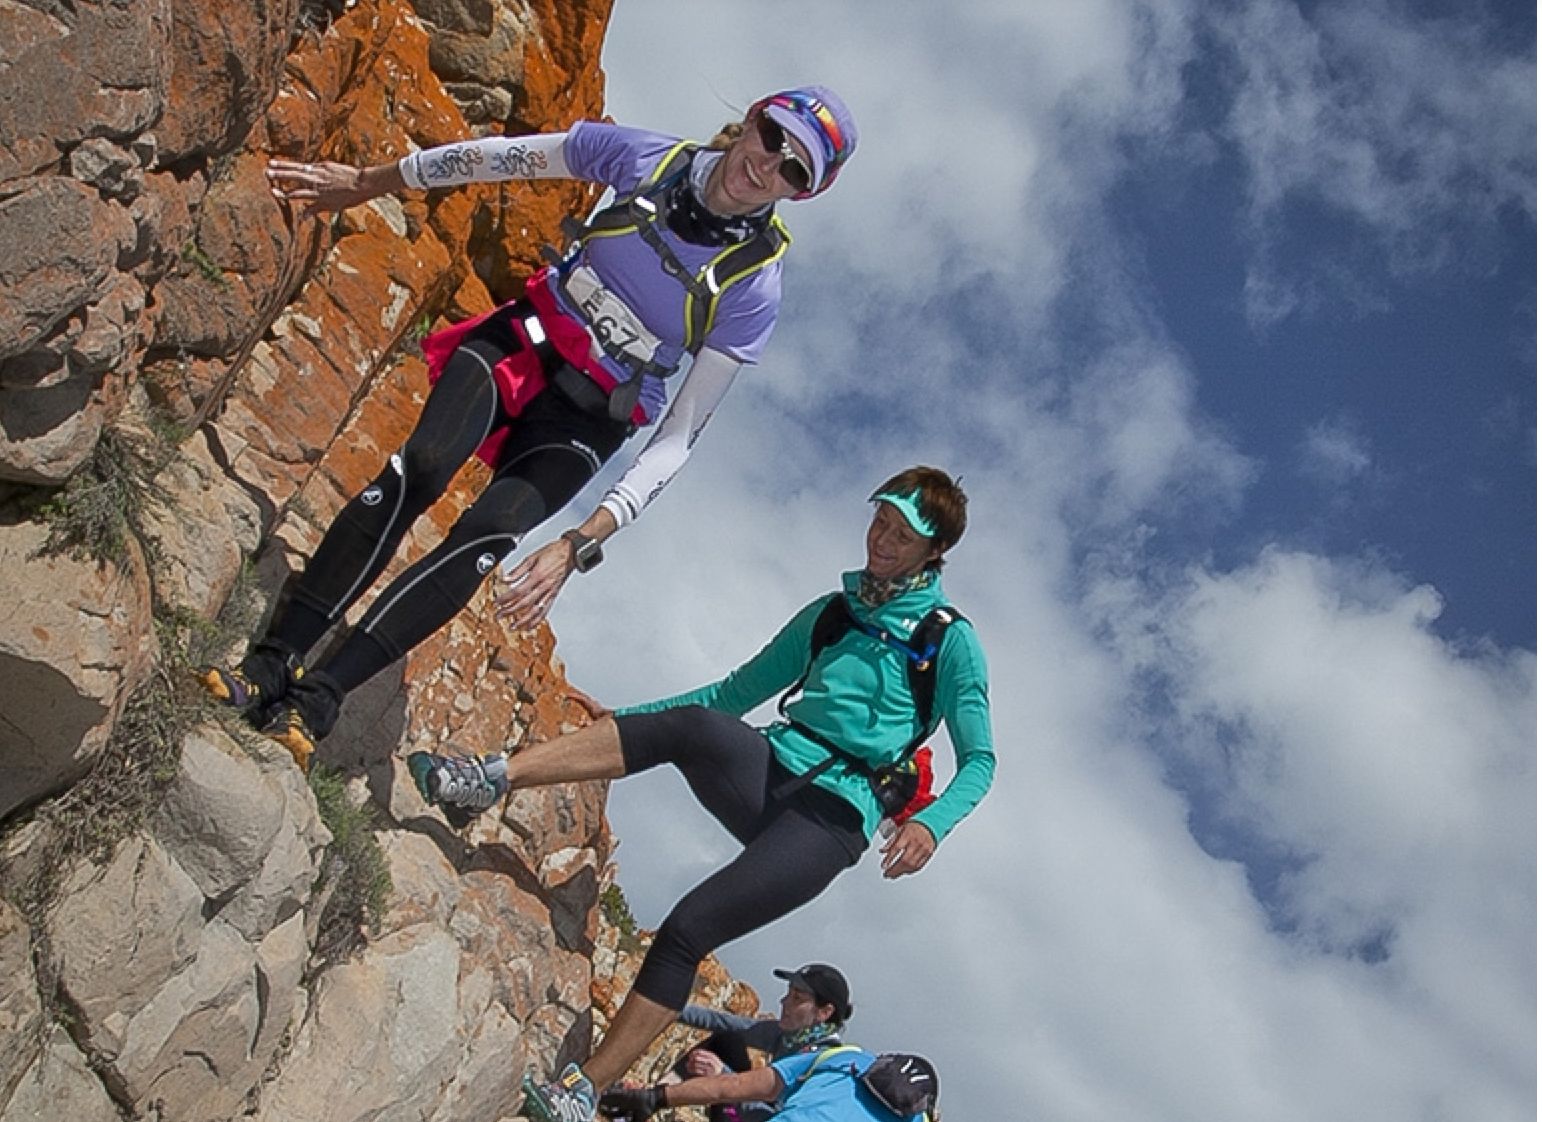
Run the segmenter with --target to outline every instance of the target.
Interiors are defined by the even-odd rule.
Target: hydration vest
[[[934,712],[937,664],[946,629],[954,623],[968,618],[947,604],[930,610],[907,639],[858,619],[851,610],[844,592],[836,592],[828,599],[815,620],[810,636],[810,658],[803,675],[780,699],[777,709],[793,728],[831,754],[829,758],[793,780],[801,785],[827,770],[839,759],[866,772],[885,813],[891,815],[905,806],[916,791],[916,770],[907,767],[913,755],[936,729],[938,720]],[[786,704],[803,687],[818,655],[853,629],[859,630],[905,655],[909,691],[916,709],[919,731],[904,747],[896,760],[875,768],[851,755],[845,748],[787,715]]]
[[[566,217],[561,226],[569,247],[564,255],[547,248],[546,254],[561,278],[565,278],[579,261],[585,244],[596,238],[636,234],[656,253],[665,272],[685,288],[683,349],[693,357],[700,351],[713,325],[722,294],[733,285],[749,277],[783,255],[792,239],[779,217],[773,214],[767,226],[749,239],[726,247],[692,275],[657,229],[663,215],[659,200],[680,175],[687,174],[693,154],[700,146],[684,140],[671,149],[650,174],[630,195],[598,211],[585,224]],[[641,388],[641,375],[667,378],[678,367],[650,361],[642,362],[611,344],[606,335],[590,325],[592,333],[610,358],[632,371],[634,377],[611,392],[626,395],[634,402]]]
[[[884,1108],[899,1119],[908,1119],[917,1115],[930,1122],[936,1101],[937,1082],[935,1068],[924,1057],[900,1053],[885,1053],[876,1057],[861,1073],[854,1063],[843,1063],[837,1069],[861,1083]],[[822,1063],[843,1053],[863,1051],[858,1046],[838,1045],[822,1052],[798,1078],[791,1091],[784,1092],[784,1100],[806,1083]]]

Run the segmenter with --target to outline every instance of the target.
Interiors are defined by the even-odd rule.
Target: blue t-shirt
[[[777,1122],[923,1122],[925,1116],[918,1114],[905,1121],[886,1109],[859,1082],[858,1077],[877,1057],[857,1047],[833,1052],[814,1051],[797,1054],[775,1061],[770,1065],[781,1077],[785,1088],[778,1102]]]

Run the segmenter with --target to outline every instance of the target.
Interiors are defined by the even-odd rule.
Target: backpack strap
[[[720,299],[728,288],[784,256],[792,237],[778,216],[773,215],[766,228],[747,240],[728,246],[694,274],[685,267],[657,229],[663,213],[657,201],[688,168],[698,145],[688,140],[675,145],[631,195],[599,211],[581,226],[570,218],[563,220],[563,231],[570,244],[569,253],[557,261],[560,268],[576,260],[576,251],[593,238],[637,234],[658,256],[663,270],[685,288],[683,349],[694,357],[700,351],[714,323]],[[673,372],[671,368],[650,368],[644,372],[664,377]]]
[[[968,618],[950,606],[943,605],[928,611],[907,640],[858,619],[851,610],[845,592],[837,591],[826,600],[811,629],[809,660],[801,677],[778,700],[778,713],[797,731],[827,751],[828,757],[777,790],[779,796],[806,784],[842,760],[872,775],[873,767],[823,735],[786,714],[787,703],[801,690],[821,653],[852,629],[858,629],[902,653],[906,659],[907,681],[918,718],[919,731],[905,746],[893,765],[903,765],[935,731],[937,722],[934,711],[938,660],[946,630],[954,623]]]
[[[931,610],[917,626],[906,645],[907,661],[911,691],[925,736],[930,736],[936,726],[934,708],[937,675],[936,671],[942,643],[948,628],[954,623],[968,619],[951,606],[943,605]]]
[[[598,211],[582,224],[569,217],[563,220],[562,227],[570,242],[581,244],[595,237],[624,235],[635,231],[640,225],[655,223],[659,217],[659,210],[653,199],[670,186],[676,177],[686,172],[697,145],[689,141],[681,141],[670,149],[648,177],[637,186],[631,194]]]
[[[685,349],[693,355],[699,352],[713,324],[722,294],[732,285],[747,278],[783,256],[791,242],[791,237],[778,216],[773,215],[767,226],[753,237],[725,248],[698,273],[694,283],[688,285],[684,312],[686,320]]]
[[[856,1052],[864,1051],[858,1045],[836,1045],[822,1051],[809,1066],[799,1077],[795,1084],[784,1095],[789,1094],[797,1088],[801,1087],[824,1061],[841,1053]],[[852,1076],[856,1074],[854,1064],[847,1069]]]
[[[811,632],[809,657],[802,675],[785,692],[778,702],[778,711],[784,719],[791,721],[786,712],[786,706],[793,696],[801,692],[816,661],[822,653],[858,624],[851,611],[844,592],[838,591],[829,596],[814,622]]]

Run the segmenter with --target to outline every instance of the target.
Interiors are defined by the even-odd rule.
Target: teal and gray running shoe
[[[507,760],[500,754],[491,754],[483,757],[467,756],[454,757],[417,751],[408,757],[408,768],[418,790],[426,802],[448,809],[479,813],[496,805],[508,793]]]
[[[568,1064],[554,1083],[538,1085],[527,1073],[523,1086],[525,1098],[519,1114],[535,1122],[594,1122],[596,1115],[596,1097],[594,1085],[575,1064]]]

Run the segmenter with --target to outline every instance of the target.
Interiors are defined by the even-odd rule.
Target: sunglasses
[[[760,142],[768,153],[780,153],[782,160],[778,170],[781,177],[797,192],[807,192],[812,185],[812,172],[791,146],[784,128],[763,111],[756,116],[756,126]]]

